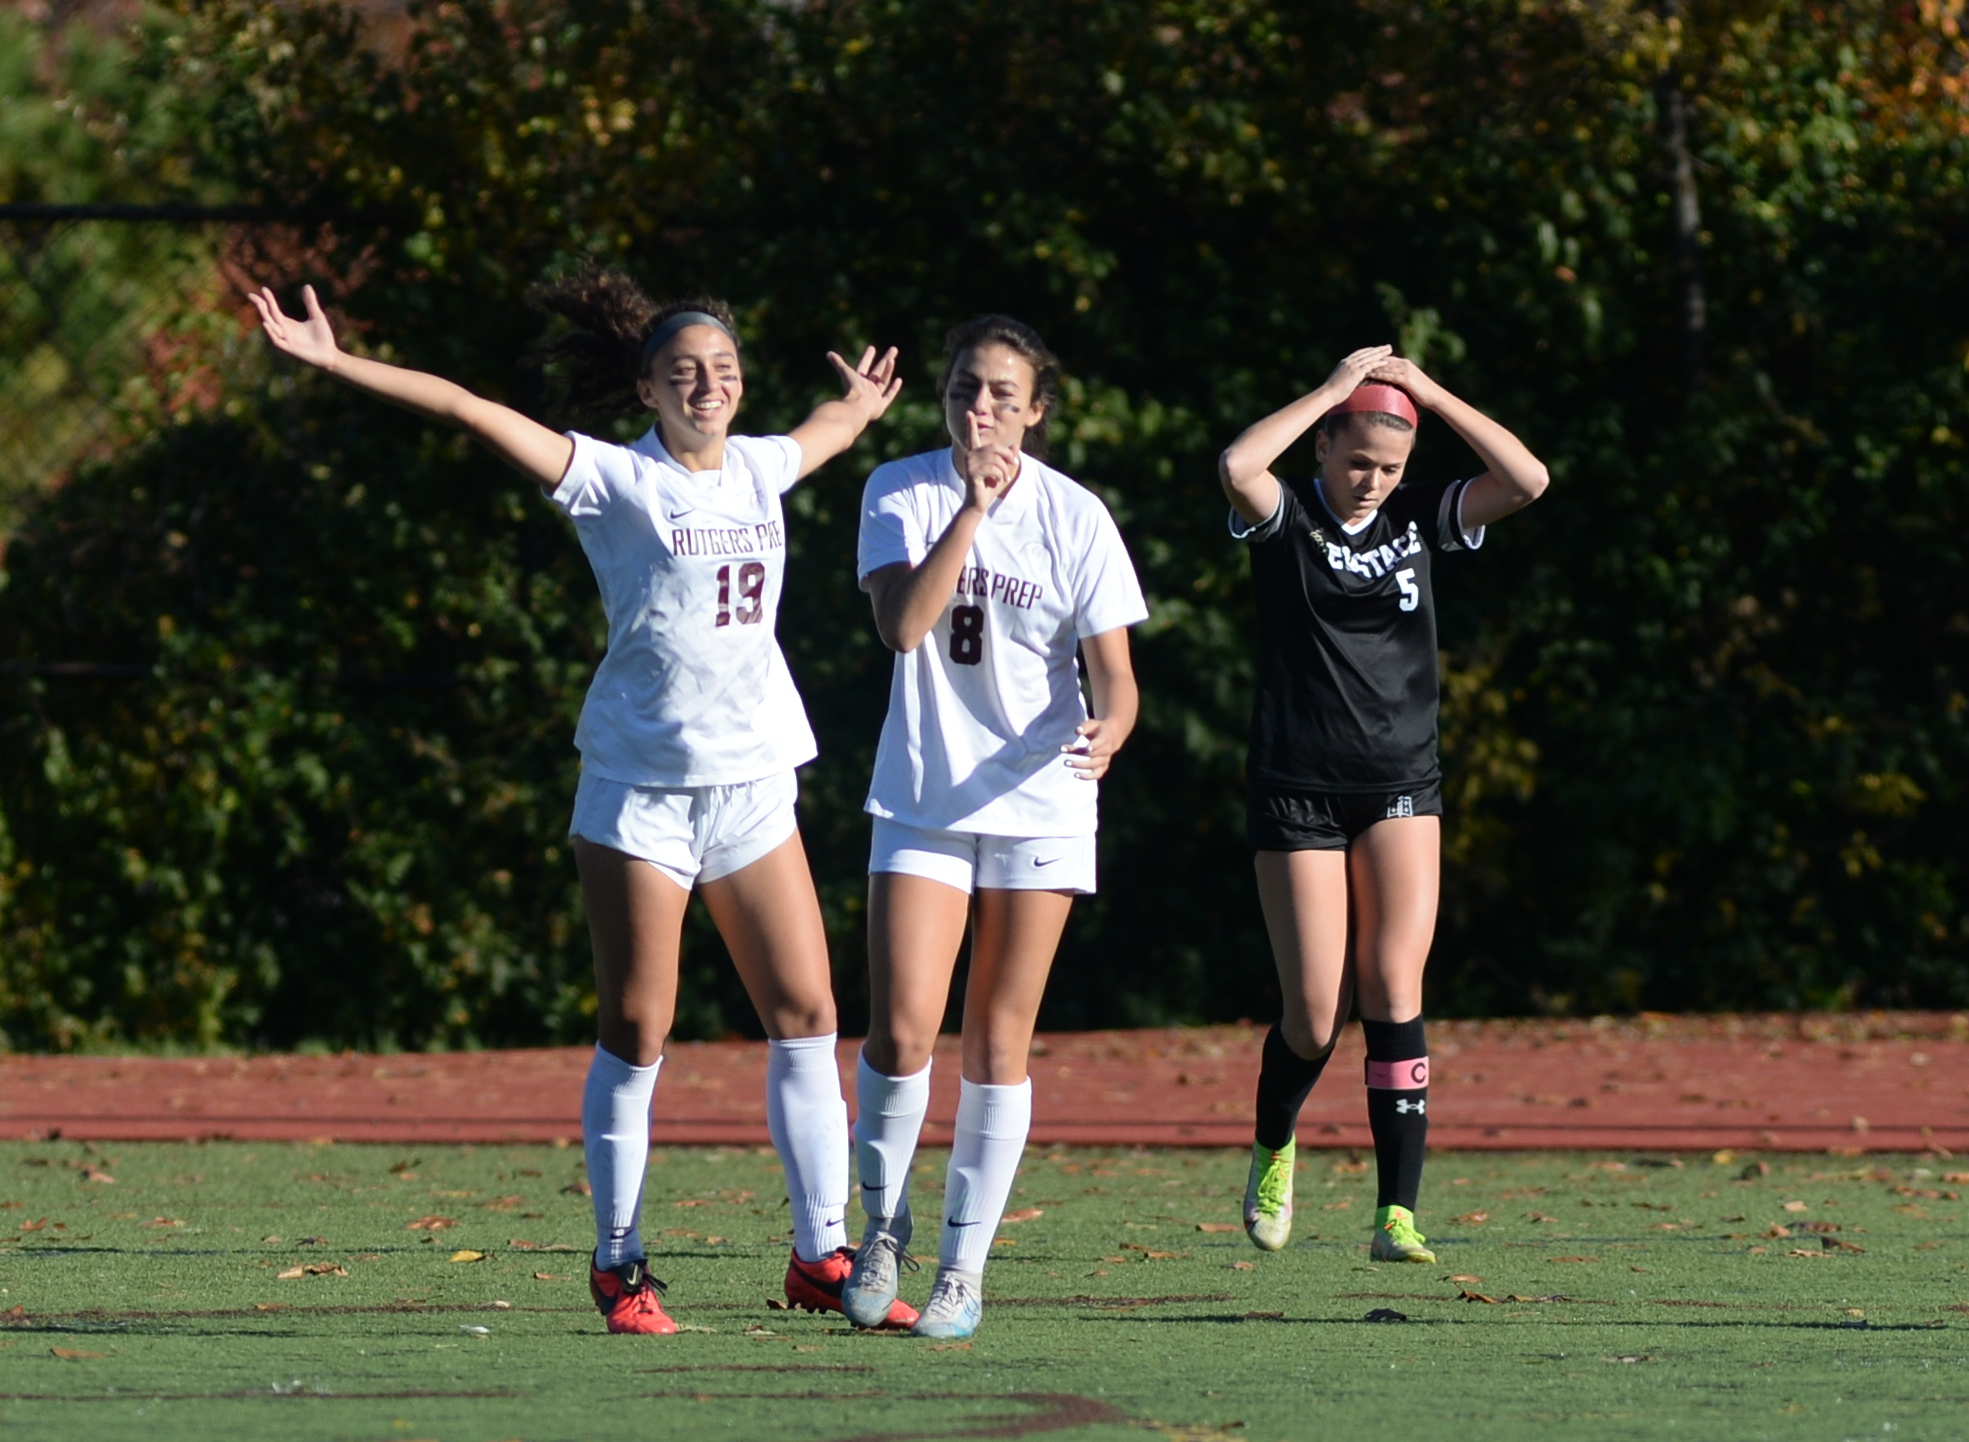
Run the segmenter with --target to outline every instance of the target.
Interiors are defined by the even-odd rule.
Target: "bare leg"
[[[1359,836],[1347,854],[1347,870],[1354,913],[1356,971],[1362,1017],[1375,1021],[1404,1022],[1421,1015],[1423,976],[1435,928],[1440,882],[1440,820],[1435,816],[1390,819],[1377,823]]]
[[[1330,1047],[1349,1017],[1354,979],[1349,940],[1349,853],[1337,850],[1301,850],[1288,852],[1262,851],[1255,854],[1255,868],[1262,906],[1277,965],[1283,1001],[1281,1032],[1286,1043],[1299,1057],[1314,1058]]]
[[[598,1038],[603,1049],[633,1066],[647,1067],[660,1059],[674,1018],[682,921],[690,894],[655,867],[613,849],[575,837],[573,843],[594,955],[598,1004]]]
[[[896,873],[873,873],[870,877],[869,928],[870,976],[870,1029],[863,1051],[871,1067],[889,1077],[913,1075],[929,1064],[946,1009],[957,956],[969,916],[971,898],[961,890],[926,878]]]
[[[777,848],[735,872],[697,888],[730,952],[767,1035],[773,1040],[824,1035],[837,1028],[824,926],[801,839],[797,832]]]
[[[1071,893],[1055,891],[980,889],[977,896],[972,962],[968,980],[963,1019],[963,1076],[976,1084],[1015,1085],[1026,1080],[1029,1049],[1047,979],[1074,898]]]

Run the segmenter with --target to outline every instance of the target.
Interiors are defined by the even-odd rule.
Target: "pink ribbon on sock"
[[[1379,1062],[1370,1060],[1366,1062],[1366,1084],[1368,1088],[1400,1091],[1425,1089],[1429,1082],[1429,1061],[1427,1056],[1393,1062]]]

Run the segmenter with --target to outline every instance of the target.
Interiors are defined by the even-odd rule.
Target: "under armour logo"
[[[1414,817],[1413,798],[1405,795],[1392,799],[1389,804],[1386,813],[1386,818]]]
[[[1395,1107],[1397,1113],[1405,1115],[1412,1112],[1418,1114],[1426,1114],[1426,1099],[1413,1100],[1401,1099],[1396,1102]]]

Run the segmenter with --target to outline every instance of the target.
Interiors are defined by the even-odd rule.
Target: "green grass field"
[[[1057,1150],[1029,1155],[1012,1208],[1040,1213],[1006,1227],[987,1281],[986,1325],[971,1344],[939,1346],[773,1309],[786,1254],[786,1217],[772,1156],[738,1150],[670,1150],[654,1157],[644,1227],[683,1334],[663,1340],[605,1336],[583,1285],[590,1226],[578,1148],[248,1144],[83,1146],[0,1144],[0,1431],[9,1438],[282,1436],[331,1439],[796,1438],[1058,1437],[1063,1438],[1605,1437],[1942,1438],[1969,1434],[1969,1310],[1958,1303],[1969,1250],[1945,1160],[1770,1157],[1767,1176],[1745,1159],[1436,1154],[1421,1215],[1443,1258],[1437,1267],[1370,1265],[1364,1247],[1374,1198],[1369,1168],[1342,1155],[1311,1154],[1300,1164],[1298,1232],[1286,1252],[1258,1255],[1235,1229],[1244,1159],[1226,1152]],[[933,1217],[944,1156],[919,1160],[918,1212]],[[922,1300],[928,1268],[904,1294]]]

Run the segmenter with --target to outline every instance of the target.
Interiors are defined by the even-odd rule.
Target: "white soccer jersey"
[[[569,433],[576,449],[566,475],[550,499],[571,517],[600,587],[608,628],[608,647],[587,694],[575,739],[586,770],[620,783],[677,788],[738,784],[788,770],[816,756],[814,737],[774,633],[784,576],[785,538],[781,496],[798,478],[803,454],[791,437],[729,437],[722,470],[689,472],[669,456],[654,428],[628,447]]]
[[[1076,778],[1062,752],[1088,714],[1080,690],[1077,641],[1147,619],[1144,597],[1118,530],[1100,498],[1059,472],[1026,455],[1018,479],[977,530],[964,571],[936,626],[912,652],[897,655],[867,811],[916,827],[1015,837],[1085,835],[1097,830],[1097,784]],[[957,514],[967,491],[946,449],[882,465],[865,487],[858,553],[859,577],[896,562],[920,564]]]

